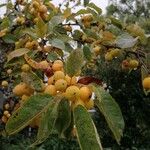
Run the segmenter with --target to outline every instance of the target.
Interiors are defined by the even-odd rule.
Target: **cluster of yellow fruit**
[[[17,25],[18,24],[21,25],[25,23],[25,17],[21,16],[19,17],[17,17],[15,21]]]
[[[149,90],[150,90],[150,76],[145,78],[144,79],[142,83],[142,84],[144,88],[144,89]]]
[[[93,22],[93,16],[91,15],[86,15],[82,16],[81,20],[85,28],[89,28],[91,25],[92,20]]]
[[[123,70],[136,69],[139,65],[139,64],[138,60],[134,59],[125,59],[127,60],[123,60],[122,64],[122,68]]]
[[[7,103],[4,105],[3,117],[2,115],[1,120],[3,123],[6,123],[8,119],[9,119],[11,115],[9,111],[10,105],[11,104]]]
[[[121,54],[120,50],[116,48],[111,48],[113,49],[109,49],[107,53],[105,55],[105,59],[106,61],[110,61],[115,58],[119,56]]]
[[[38,49],[39,43],[37,41],[33,40],[28,40],[25,45],[25,48],[32,50],[30,49],[36,49],[34,50]]]
[[[36,17],[39,15],[39,17],[40,15],[42,19],[46,19],[48,16],[47,11],[48,11],[46,6],[39,0],[32,0],[32,2],[29,8],[31,14],[35,16]],[[34,20],[35,24],[38,20],[39,19],[35,18]]]
[[[52,68],[55,74],[48,79],[48,84],[45,88],[44,93],[45,93],[49,94],[53,96],[59,94],[61,94],[70,101],[73,108],[77,105],[80,104],[84,106],[88,109],[89,109],[93,108],[94,104],[93,100],[91,99],[92,93],[91,89],[87,86],[83,86],[78,84],[77,81],[77,77],[75,76],[71,77],[66,74],[67,75],[65,75],[63,67],[63,63],[61,60],[57,60],[53,62]]]

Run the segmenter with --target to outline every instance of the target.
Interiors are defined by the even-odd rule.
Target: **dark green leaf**
[[[123,117],[120,109],[118,105],[109,93],[107,92],[101,87],[97,85],[95,85],[94,87],[93,85],[93,90],[97,98],[96,97],[95,103],[99,109],[100,111],[104,116],[108,124],[108,125],[112,132],[115,138],[119,145],[122,135],[123,135],[124,125],[125,127]]]
[[[17,40],[16,36],[11,34],[6,34],[2,39],[7,43],[15,43]]]
[[[63,134],[65,130],[69,127],[71,120],[71,111],[69,101],[65,99],[64,99],[59,103],[58,110],[58,117],[55,125],[58,132],[61,137],[65,136]]]
[[[96,128],[88,111],[87,110],[87,109],[80,105],[78,105],[74,110],[74,118],[75,124],[77,131],[77,136],[79,143],[81,149],[84,150],[102,150],[102,148],[98,134]]]
[[[39,94],[32,96],[25,102],[23,106],[14,112],[8,121],[5,128],[8,135],[14,134],[18,132],[24,128],[35,118],[43,111],[48,104],[53,98],[48,94]]]
[[[97,6],[93,3],[89,3],[87,6],[94,9],[99,15],[103,12],[102,11],[101,8]]]
[[[83,51],[82,53],[81,49],[75,49],[77,50],[73,50],[70,54],[70,55],[67,60],[66,63],[66,67],[65,65],[66,72],[69,76],[73,76],[77,74],[81,69],[83,65],[84,60],[83,57]]]
[[[87,6],[89,4],[89,0],[84,0],[84,6]]]
[[[92,56],[92,54],[90,50],[89,46],[85,45],[83,48],[84,57],[89,61],[91,60]]]

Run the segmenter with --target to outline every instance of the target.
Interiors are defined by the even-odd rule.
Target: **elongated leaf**
[[[63,16],[55,16],[51,19],[51,23],[53,27],[63,22],[64,20]]]
[[[25,102],[23,106],[15,111],[9,119],[7,123],[5,128],[8,135],[14,134],[18,132],[24,128],[35,118],[44,110],[47,105],[53,98],[48,94],[38,94],[33,96],[32,96]]]
[[[42,117],[40,125],[38,130],[37,139],[31,146],[31,147],[39,144],[46,140],[49,136],[53,130],[53,129],[55,125],[56,120],[58,116],[58,106],[60,102],[62,97],[57,97],[55,98],[51,101],[47,107],[46,111],[42,114]]]
[[[84,57],[89,61],[91,60],[92,56],[92,54],[88,45],[87,47],[86,44],[83,48]]]
[[[8,62],[14,58],[19,57],[29,52],[30,50],[25,48],[22,48],[15,50],[8,54],[7,59]]]
[[[138,36],[137,38],[133,38],[131,35],[127,34],[124,34],[120,36],[116,39],[116,45],[121,48],[130,48],[134,46],[138,41]]]
[[[66,63],[66,71],[69,76],[73,76],[77,74],[81,69],[83,65],[83,52],[79,49],[75,49],[77,50],[73,50],[70,54],[70,55],[67,60]]]
[[[95,103],[101,112],[104,116],[108,124],[108,125],[112,132],[115,138],[118,143],[118,145],[120,141],[123,134],[124,126],[125,126],[124,123],[123,117],[120,109],[118,105],[109,93],[107,92],[101,87],[97,85],[96,85],[94,86],[93,87],[93,91],[94,91],[97,98],[95,101]]]
[[[42,91],[44,89],[44,85],[43,82],[35,73],[31,72],[22,72],[21,76],[24,83],[26,83],[26,84],[31,86],[31,88],[35,89],[37,91]]]
[[[47,32],[48,28],[47,24],[43,21],[41,17],[38,17],[38,20],[36,24],[36,32],[39,38],[43,38]]]
[[[109,19],[110,19],[112,24],[121,29],[123,28],[123,26],[120,20],[117,19],[113,17],[109,17]]]
[[[11,34],[8,34],[4,36],[3,39],[6,43],[15,43],[17,40],[16,36]]]
[[[58,39],[53,39],[51,43],[51,45],[57,48],[64,50],[65,49],[65,45],[64,42]]]
[[[103,12],[102,11],[101,8],[100,8],[93,3],[92,2],[87,5],[87,6],[94,9],[99,15]]]
[[[58,112],[58,117],[55,125],[58,132],[61,137],[65,136],[63,134],[65,130],[69,127],[71,120],[71,111],[69,101],[65,99],[64,99],[59,103]]]
[[[102,148],[99,137],[94,124],[90,115],[88,111],[83,106],[79,105],[74,109],[74,116],[75,124],[77,131],[77,136],[79,143],[81,149],[84,150],[102,150]]]

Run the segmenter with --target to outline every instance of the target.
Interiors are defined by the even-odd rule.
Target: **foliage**
[[[7,43],[11,45],[7,57],[7,61],[4,66],[6,70],[11,68],[12,72],[8,71],[10,77],[13,78],[13,97],[18,97],[18,102],[14,103],[8,102],[2,106],[3,110],[1,121],[5,128],[1,133],[6,136],[17,133],[26,127],[38,128],[37,136],[30,148],[34,147],[45,141],[49,136],[56,135],[62,138],[72,139],[75,135],[79,143],[81,149],[86,150],[91,149],[91,146],[99,150],[103,149],[100,142],[99,136],[88,110],[94,109],[96,105],[104,117],[115,140],[119,145],[123,134],[124,126],[124,120],[120,109],[118,105],[109,93],[102,87],[105,81],[109,88],[110,84],[106,79],[109,72],[106,68],[114,69],[130,73],[132,71],[143,68],[142,74],[143,76],[142,80],[147,80],[143,84],[144,92],[148,95],[150,89],[149,82],[149,42],[149,38],[141,27],[136,24],[128,25],[120,22],[114,18],[107,18],[101,15],[101,9],[94,4],[86,0],[84,2],[84,8],[74,13],[73,8],[80,5],[80,1],[76,1],[72,7],[72,1],[64,1],[64,5],[57,7],[49,1],[32,0],[31,2],[18,0],[14,5],[12,2],[7,3],[7,11],[3,18],[1,18],[0,31],[0,37],[6,48],[9,48]],[[103,83],[95,77],[84,78],[83,74],[85,69],[88,74],[88,69],[95,73],[94,69],[101,67],[105,73],[102,79]],[[6,81],[2,83],[3,88],[8,88],[9,85]],[[96,62],[100,61],[101,66]],[[94,82],[97,84],[92,84]]]

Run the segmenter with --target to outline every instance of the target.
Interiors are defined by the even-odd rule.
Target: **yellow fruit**
[[[63,62],[60,60],[56,60],[55,59],[54,64],[57,63],[61,64],[63,68]]]
[[[143,87],[143,88],[149,90],[150,88],[150,77],[146,77],[146,79],[145,77],[142,83]]]
[[[84,108],[85,106],[84,102],[80,99],[78,99],[73,103],[72,104],[72,109],[73,109],[79,105],[83,106]]]
[[[44,46],[43,50],[46,52],[50,52],[51,50],[51,46]]]
[[[6,110],[6,112],[5,110],[3,114],[6,116],[8,113],[9,115],[9,111]]]
[[[11,114],[10,113],[5,116],[8,118],[10,118]]]
[[[23,72],[29,72],[31,68],[30,67],[28,64],[24,64],[24,66],[23,64],[21,68]]]
[[[34,8],[39,8],[40,4],[36,1],[35,0],[32,4]]]
[[[112,49],[110,52],[110,53],[112,56],[113,57],[118,57],[120,54],[120,50],[118,49]]]
[[[2,81],[1,85],[4,87],[8,87],[8,82],[6,81]]]
[[[59,63],[53,63],[52,67],[53,71],[61,71],[63,67],[63,64]]]
[[[74,75],[71,79],[70,83],[71,85],[75,85],[77,83],[77,79]]]
[[[32,49],[32,44],[29,40],[25,45],[25,48],[30,49]]]
[[[109,52],[105,54],[105,60],[107,61],[111,61],[113,59],[113,55],[112,57],[111,52],[110,54]]]
[[[50,85],[55,83],[54,76],[51,76],[48,80],[48,85]]]
[[[23,24],[25,22],[25,18],[23,17],[17,17],[16,19],[16,23],[19,24]]]
[[[57,94],[57,91],[54,85],[50,85],[46,86],[46,87],[44,91],[44,93],[46,93],[52,95],[52,96]]]
[[[94,53],[98,55],[100,53],[101,49],[101,47],[99,46],[97,46],[93,48]]]
[[[84,101],[88,101],[92,94],[92,92],[88,86],[84,86],[80,88],[80,99]]]
[[[56,81],[60,79],[64,79],[65,77],[65,76],[64,72],[60,71],[56,71],[54,74],[54,80]]]
[[[137,68],[139,64],[140,63],[136,60],[130,60],[129,63],[129,67],[132,69]]]
[[[47,7],[45,5],[41,5],[39,8],[39,12],[42,13],[46,13],[47,11]]]
[[[7,74],[11,74],[12,73],[12,69],[8,69],[7,72]]]
[[[89,28],[91,25],[91,23],[87,21],[83,22],[83,24],[85,28]]]
[[[55,82],[55,86],[56,90],[60,91],[64,91],[67,87],[67,81],[63,79],[60,79]]]
[[[26,101],[29,97],[30,96],[25,95],[24,94],[21,98],[22,101]]]
[[[88,100],[90,101],[85,102],[85,106],[88,110],[93,108],[94,106],[94,101],[92,100]]]
[[[45,60],[40,62],[39,63],[39,68],[44,69],[45,69],[49,67],[49,63]]]
[[[24,83],[19,83],[21,84],[16,85],[13,90],[13,93],[18,96],[21,96],[25,94],[25,95],[29,95],[33,94],[34,90],[28,86],[28,85]]]
[[[71,81],[71,76],[70,78],[67,74],[65,77],[66,82],[67,80],[67,85],[70,85]]]
[[[93,16],[91,15],[88,15],[84,16],[81,18],[83,22],[91,22],[93,20]]]
[[[74,86],[70,86],[66,89],[65,96],[66,98],[72,101],[77,100],[79,98],[80,92],[79,88],[78,87],[73,85]]]
[[[4,105],[4,107],[7,111],[10,107],[10,103],[9,105],[8,103]]]
[[[1,120],[2,120],[3,123],[6,123],[8,119],[7,118],[6,116],[2,116]]]

